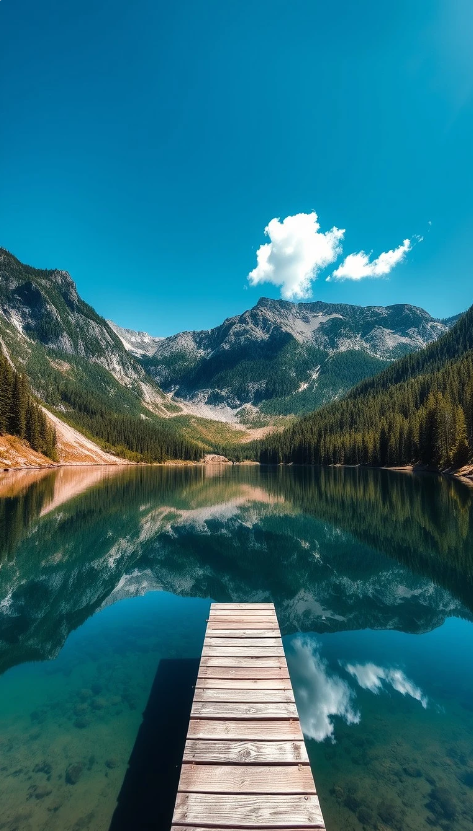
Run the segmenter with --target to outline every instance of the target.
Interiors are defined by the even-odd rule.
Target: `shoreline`
[[[443,476],[461,482],[469,487],[473,487],[473,465],[469,465],[459,471],[434,469],[418,465],[375,466],[355,465],[309,465],[289,463],[281,463],[277,465],[262,465],[259,461],[249,460],[234,462],[227,459],[221,459],[213,461],[204,461],[169,460],[165,462],[134,462],[117,458],[117,462],[63,462],[40,465],[26,465],[2,467],[0,462],[0,474],[12,473],[20,471],[56,470],[67,469],[130,467],[201,467],[205,468],[257,466],[264,467],[287,467],[310,468],[320,467],[333,468],[359,468],[383,470],[394,472]]]

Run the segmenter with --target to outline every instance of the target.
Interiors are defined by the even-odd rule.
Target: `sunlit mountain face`
[[[26,806],[28,830],[75,828],[107,829],[160,659],[199,658],[210,601],[275,602],[301,721],[327,825],[332,829],[405,828],[428,831],[433,827],[469,829],[473,815],[469,754],[473,739],[469,653],[473,647],[473,500],[471,490],[446,478],[376,470],[207,466],[182,468],[148,467],[21,472],[0,477],[0,756],[6,775],[0,786],[0,798],[10,825]]]

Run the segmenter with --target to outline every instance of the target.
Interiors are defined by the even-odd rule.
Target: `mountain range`
[[[181,458],[196,458],[226,441],[252,438],[251,428],[273,423],[279,418],[306,413],[341,397],[362,380],[372,378],[400,357],[422,349],[447,332],[457,319],[437,320],[421,308],[405,304],[386,307],[367,307],[321,303],[297,303],[261,298],[256,306],[208,331],[182,332],[165,339],[123,328],[103,318],[79,296],[74,282],[66,270],[38,269],[24,264],[4,249],[0,249],[0,349],[17,369],[26,375],[35,396],[58,416],[99,443],[105,450],[137,460],[156,460],[177,454]],[[233,422],[226,427],[215,422]]]
[[[261,298],[256,306],[240,315],[227,319],[219,326],[207,331],[183,332],[157,341],[153,352],[147,349],[140,355],[144,368],[160,387],[176,399],[201,408],[202,415],[211,407],[214,415],[228,418],[228,407],[240,421],[247,421],[255,407],[265,415],[287,415],[308,412],[341,396],[357,383],[380,372],[391,362],[430,343],[446,332],[456,319],[436,320],[424,310],[407,304],[365,307],[321,302],[299,303]],[[135,340],[143,337],[143,333],[134,333]]]

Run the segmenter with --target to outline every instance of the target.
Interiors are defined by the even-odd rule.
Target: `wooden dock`
[[[247,829],[325,829],[299,721],[275,610],[273,604],[219,604],[211,607],[195,691],[171,831],[193,831]]]

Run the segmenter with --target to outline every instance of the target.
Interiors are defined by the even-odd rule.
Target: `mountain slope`
[[[26,374],[35,394],[67,422],[101,444],[104,449],[135,460],[161,461],[170,456],[180,458],[198,458],[203,449],[182,436],[181,426],[168,418],[181,409],[171,403],[134,357],[127,350],[120,339],[103,318],[79,297],[75,285],[67,272],[55,270],[39,270],[23,264],[7,251],[0,249],[0,349],[19,371]]]
[[[372,377],[394,360],[430,343],[447,331],[451,322],[436,321],[424,310],[407,305],[385,307],[364,307],[318,302],[297,304],[286,301],[262,298],[255,307],[211,330],[195,332],[184,332],[158,341],[153,356],[141,359],[147,371],[164,390],[187,402],[219,408],[230,407],[236,412],[247,405],[258,407],[261,412],[272,415],[307,412],[342,395],[364,378]]]
[[[399,360],[377,377],[362,383],[348,394],[345,399],[305,417],[278,436],[270,436],[260,449],[260,460],[268,462],[286,461],[321,464],[354,464],[399,465],[419,462],[439,469],[460,468],[471,460],[473,448],[473,307],[471,307],[441,339],[418,353]]]
[[[158,345],[162,338],[149,335],[148,333],[141,331],[137,332],[131,329],[121,327],[109,320],[106,322],[119,338],[126,350],[134,356],[138,358],[146,356],[151,357],[154,353]]]

